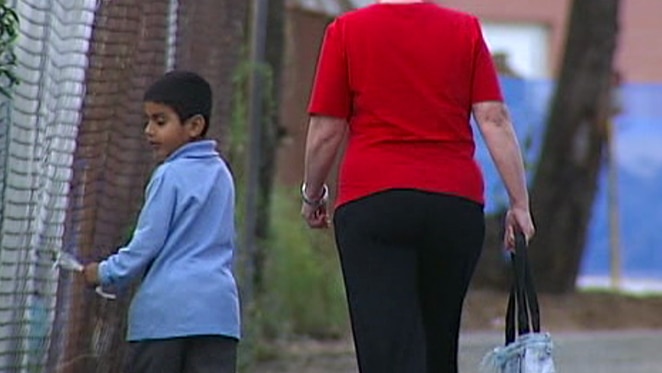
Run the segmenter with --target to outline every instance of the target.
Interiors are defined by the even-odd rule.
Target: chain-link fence
[[[125,353],[124,335],[126,308],[131,294],[120,294],[117,301],[104,300],[85,287],[78,276],[56,270],[53,265],[59,251],[69,252],[86,261],[101,259],[126,242],[142,199],[144,185],[154,164],[143,140],[142,94],[151,81],[172,67],[196,70],[213,83],[215,94],[215,106],[210,134],[225,144],[224,128],[231,118],[232,76],[241,56],[247,7],[244,0],[17,0],[10,3],[20,16],[20,34],[16,47],[19,66],[15,70],[21,81],[11,101],[0,104],[0,338],[0,372],[121,372]]]

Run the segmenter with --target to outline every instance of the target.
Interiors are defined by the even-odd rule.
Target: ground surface
[[[551,332],[555,342],[555,359],[558,372],[589,373],[651,373],[662,372],[662,312],[662,296],[652,297],[628,296],[616,294],[591,292],[559,296],[541,295],[542,327]],[[357,372],[350,338],[328,342],[303,339],[278,343],[278,357],[262,362],[252,370],[261,373],[353,373]],[[481,357],[493,347],[501,343],[503,326],[502,320],[506,302],[506,294],[485,291],[471,291],[466,302],[460,356],[462,373],[475,372]]]

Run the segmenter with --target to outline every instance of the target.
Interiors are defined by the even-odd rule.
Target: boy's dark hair
[[[212,107],[212,90],[210,85],[206,80],[196,73],[188,71],[170,71],[164,75],[150,86],[146,91],[143,98],[143,102],[153,102],[163,104],[172,108],[179,117],[182,122],[196,115],[201,115],[205,120],[205,126],[201,134],[203,138],[206,134],[209,126]]]

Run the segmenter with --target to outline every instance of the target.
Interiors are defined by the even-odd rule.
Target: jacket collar
[[[164,162],[168,162],[176,159],[185,158],[202,158],[217,157],[218,155],[216,148],[217,143],[213,140],[200,140],[188,143],[182,146],[172,153]]]

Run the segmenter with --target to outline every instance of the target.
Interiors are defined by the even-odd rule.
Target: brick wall
[[[658,40],[662,32],[662,23],[659,18],[662,13],[662,1],[652,0],[639,0],[635,1],[621,0],[621,28],[619,42],[616,56],[615,65],[623,74],[626,82],[662,82],[662,43]],[[565,42],[566,17],[571,3],[571,0],[536,0],[535,4],[529,0],[503,0],[497,1],[475,0],[440,0],[444,5],[468,11],[477,15],[483,20],[498,22],[532,22],[545,24],[549,27],[550,35],[550,54],[552,61],[553,73],[557,73],[562,55]]]

